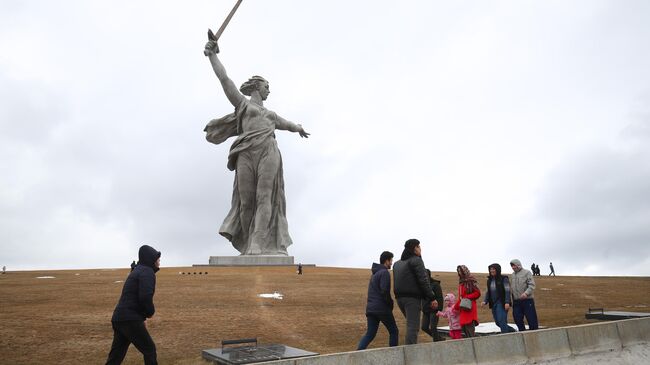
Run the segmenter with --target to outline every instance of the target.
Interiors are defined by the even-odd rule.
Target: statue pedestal
[[[281,266],[294,265],[294,256],[270,255],[243,255],[239,256],[210,256],[209,263],[208,265],[193,265],[196,266]]]

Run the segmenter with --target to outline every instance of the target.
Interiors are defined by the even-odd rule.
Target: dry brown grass
[[[220,340],[253,337],[258,337],[261,343],[280,343],[315,352],[326,353],[354,350],[366,327],[364,313],[369,269],[319,268],[305,267],[305,275],[297,276],[294,268],[164,268],[157,274],[156,315],[146,323],[157,345],[160,364],[203,364],[200,350],[219,347]],[[112,341],[111,315],[122,288],[128,269],[114,270],[84,270],[11,272],[0,276],[0,361],[4,364],[99,364],[104,362]],[[541,326],[554,327],[587,323],[583,315],[588,307],[604,307],[612,310],[647,311],[650,304],[650,277],[563,277],[537,277],[536,304]],[[456,292],[456,273],[437,273],[445,292]],[[387,333],[382,327],[370,347],[378,347],[387,345]],[[124,364],[138,364],[143,360],[132,346]],[[284,294],[284,300],[264,299],[256,295],[276,291]],[[489,309],[479,309],[480,321],[492,321]],[[403,334],[404,319],[396,308],[395,317]],[[208,275],[179,275],[181,271],[208,272]],[[420,342],[431,341],[422,332]],[[55,279],[35,279],[47,275],[55,276]]]

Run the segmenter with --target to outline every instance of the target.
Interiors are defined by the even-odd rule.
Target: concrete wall
[[[508,364],[591,365],[595,363],[606,363],[610,365],[639,364],[650,364],[650,318],[635,319],[507,334],[431,343],[331,354],[299,359],[268,362],[263,364],[286,365],[355,365],[359,364],[386,365],[407,365],[430,364],[450,365],[463,364]]]

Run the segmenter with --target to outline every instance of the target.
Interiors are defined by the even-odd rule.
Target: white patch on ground
[[[550,291],[553,289],[549,288],[542,288],[539,290],[546,291]]]
[[[79,276],[80,274],[79,273],[75,273],[75,276]]]
[[[272,293],[274,294],[258,294],[258,297],[265,298],[269,298],[281,300],[283,299],[283,294],[276,292]]]
[[[500,327],[497,326],[495,322],[484,322],[475,327],[475,332],[482,334],[493,334],[500,333],[501,331]],[[438,329],[445,331],[449,331],[449,326],[439,326]],[[517,325],[510,323],[507,325],[517,331]],[[528,329],[527,325],[524,326]]]
[[[52,279],[56,277],[53,276],[42,276],[38,277],[35,278],[39,279]]]
[[[124,281],[120,280],[118,280],[113,283],[121,283]]]

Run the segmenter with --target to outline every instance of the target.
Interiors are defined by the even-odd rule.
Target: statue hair
[[[249,96],[251,96],[252,92],[256,90],[258,90],[259,87],[262,82],[268,82],[267,80],[260,76],[252,76],[249,80],[243,83],[240,88],[240,92],[244,95]]]

